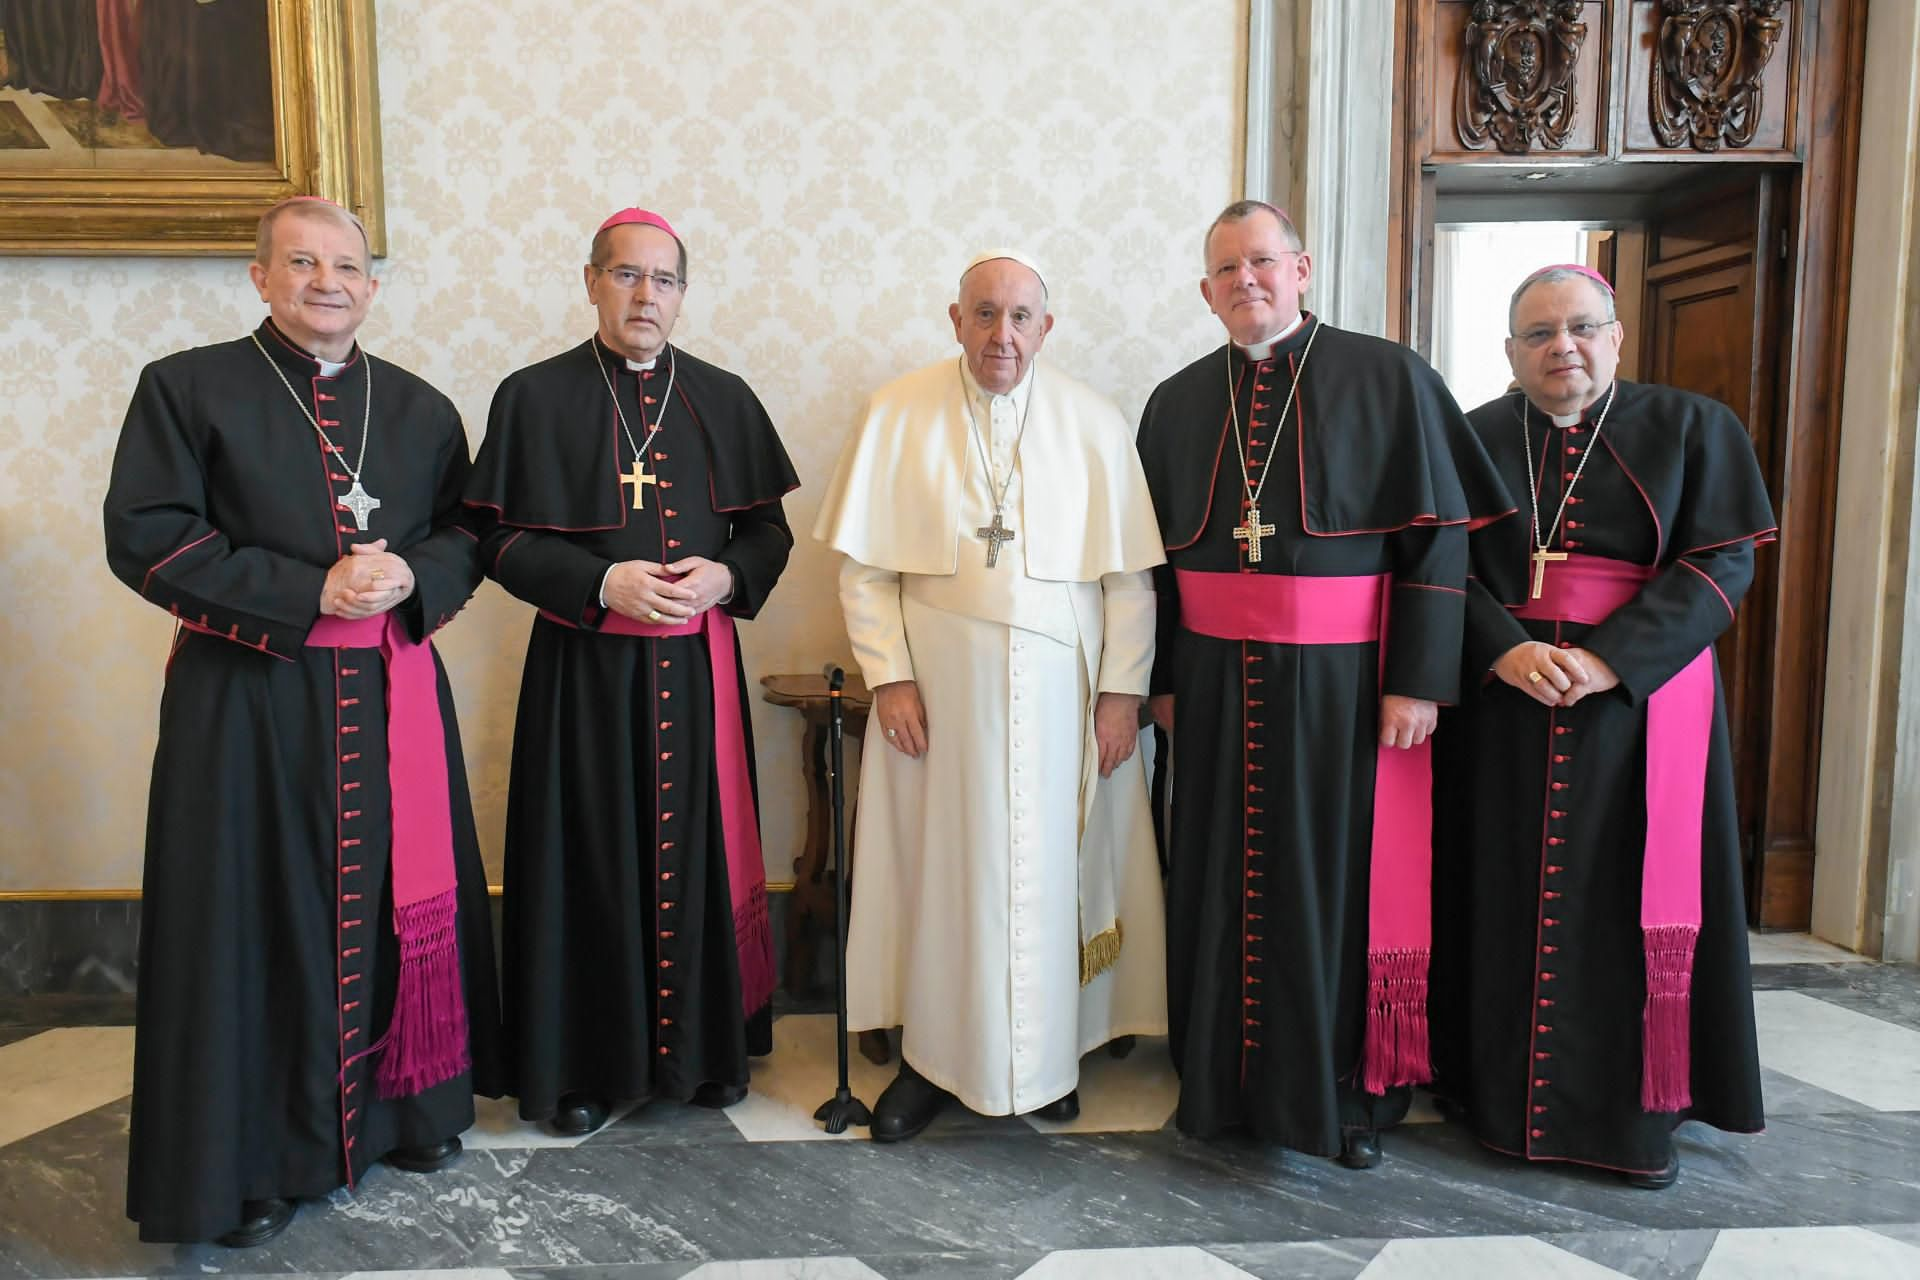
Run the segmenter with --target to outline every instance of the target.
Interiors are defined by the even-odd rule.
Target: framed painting
[[[275,201],[296,194],[322,195],[355,211],[366,223],[376,255],[384,253],[373,0],[0,0],[0,254],[194,255],[251,253],[258,217]]]

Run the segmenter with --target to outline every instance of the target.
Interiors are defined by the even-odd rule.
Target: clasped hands
[[[915,680],[900,680],[876,686],[872,714],[889,746],[916,760],[925,754],[928,742],[928,726],[924,707]],[[1095,702],[1094,725],[1101,777],[1107,777],[1134,755],[1138,740],[1140,695],[1102,691]]]
[[[356,544],[329,569],[320,595],[319,606],[321,614],[350,619],[374,617],[389,610],[409,597],[415,589],[414,575],[404,559],[387,551],[387,540],[383,538],[370,543]]]
[[[722,563],[696,556],[665,564],[642,560],[618,561],[606,576],[603,590],[606,606],[627,617],[644,622],[679,621],[697,616],[731,594],[734,586],[731,570]]]
[[[1619,678],[1609,664],[1589,650],[1578,647],[1561,648],[1544,642],[1528,641],[1514,646],[1496,661],[1492,670],[1500,680],[1550,708],[1569,708],[1590,695],[1618,687]]]

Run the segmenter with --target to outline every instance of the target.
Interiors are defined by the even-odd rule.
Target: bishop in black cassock
[[[1752,580],[1756,547],[1774,538],[1775,520],[1749,438],[1729,408],[1697,394],[1615,378],[1621,334],[1606,283],[1580,267],[1537,271],[1515,294],[1509,355],[1522,388],[1474,410],[1469,421],[1522,506],[1517,514],[1473,534],[1465,651],[1467,694],[1458,717],[1458,786],[1444,791],[1451,832],[1441,859],[1450,897],[1441,932],[1450,1018],[1441,1042],[1444,1083],[1488,1146],[1528,1159],[1569,1161],[1622,1171],[1640,1186],[1663,1187],[1678,1173],[1670,1132],[1688,1118],[1740,1133],[1763,1126],[1727,722],[1712,649]]]
[[[576,1134],[597,1128],[617,1101],[662,1098],[725,1107],[746,1094],[749,1055],[770,1051],[773,966],[757,820],[746,684],[731,620],[756,616],[785,566],[793,542],[780,501],[798,482],[768,414],[743,379],[667,344],[687,278],[683,244],[659,216],[632,208],[610,218],[597,235],[585,283],[600,316],[599,333],[577,347],[510,375],[497,391],[466,497],[480,525],[486,573],[538,610],[525,663],[513,748],[505,861],[505,1009],[521,1115]]]
[[[1170,563],[1158,572],[1160,636],[1153,679],[1156,717],[1172,723],[1174,768],[1168,839],[1168,971],[1172,1053],[1181,1078],[1179,1127],[1205,1137],[1234,1128],[1362,1168],[1379,1161],[1376,1128],[1405,1112],[1406,1085],[1426,1079],[1429,829],[1427,738],[1438,705],[1456,698],[1469,523],[1510,506],[1445,386],[1411,350],[1328,326],[1298,308],[1310,269],[1292,225],[1273,207],[1248,201],[1229,208],[1209,233],[1205,295],[1234,340],[1161,383],[1146,407],[1138,440]]]
[[[450,690],[427,638],[462,608],[481,578],[477,542],[459,523],[468,459],[465,433],[452,403],[420,379],[361,350],[353,338],[374,291],[363,230],[344,209],[302,198],[275,207],[264,258],[251,269],[272,316],[247,338],[174,354],[143,370],[119,441],[104,509],[108,564],[124,583],[178,620],[162,701],[148,813],[127,1204],[144,1240],[259,1244],[287,1225],[294,1200],[353,1185],[375,1161],[428,1172],[454,1158],[477,1092],[498,1094],[497,1009],[490,917]]]

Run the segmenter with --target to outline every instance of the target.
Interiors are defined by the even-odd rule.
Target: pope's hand
[[[880,725],[886,742],[912,759],[919,759],[927,750],[928,732],[925,714],[916,683],[910,679],[882,684],[873,690],[874,699],[872,717]]]
[[[1097,698],[1095,713],[1095,732],[1099,755],[1099,769],[1101,777],[1108,777],[1135,753],[1140,729],[1139,709],[1142,698],[1138,695],[1103,691]]]

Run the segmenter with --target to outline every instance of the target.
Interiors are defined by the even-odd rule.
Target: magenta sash
[[[375,1082],[381,1097],[413,1095],[462,1073],[470,1064],[469,1035],[456,927],[457,900],[445,734],[437,694],[437,675],[430,645],[411,641],[399,619],[390,612],[361,620],[322,616],[307,634],[306,646],[328,648],[379,649],[385,662],[391,836],[390,873],[394,904],[394,928],[400,944],[401,964],[394,1007],[386,1033],[367,1052],[383,1051]]]
[[[709,647],[719,801],[740,972],[744,1015],[752,1016],[768,1005],[776,982],[763,856],[747,749],[746,710],[740,698],[735,628],[731,616],[717,605],[688,620],[649,623],[609,610],[598,628],[604,634],[640,637],[705,635]],[[543,610],[542,616],[562,626],[577,627],[565,619]]]
[[[1707,764],[1716,698],[1712,650],[1708,647],[1647,698],[1645,786],[1646,836],[1643,853],[1641,920],[1646,981],[1643,1027],[1642,1109],[1651,1112],[1675,1112],[1690,1107],[1690,990],[1694,951],[1702,919],[1702,835]],[[1547,567],[1541,598],[1525,602],[1515,613],[1524,619],[1596,624],[1633,599],[1654,570],[1621,561],[1577,554]]]
[[[1370,854],[1367,1018],[1361,1080],[1366,1092],[1380,1094],[1390,1087],[1427,1082],[1432,1076],[1427,1005],[1431,943],[1432,777],[1430,740],[1410,749],[1377,747]],[[1298,645],[1380,643],[1383,669],[1392,575],[1321,577],[1176,571],[1183,626],[1196,633],[1224,639]]]

